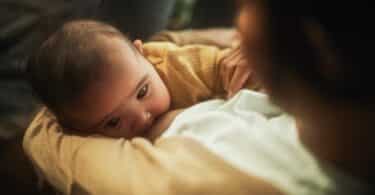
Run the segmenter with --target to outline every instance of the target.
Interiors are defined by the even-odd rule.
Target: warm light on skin
[[[170,96],[166,87],[156,71],[153,67],[142,55],[142,43],[139,41],[135,42],[135,47],[138,51],[128,45],[128,43],[118,38],[103,38],[105,50],[107,52],[105,61],[108,63],[101,72],[100,79],[93,83],[74,104],[68,109],[66,109],[66,113],[74,124],[74,129],[78,129],[85,132],[102,134],[107,136],[131,138],[137,136],[142,136],[153,124],[156,119],[170,109]]]

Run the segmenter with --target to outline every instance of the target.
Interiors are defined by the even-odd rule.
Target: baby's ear
[[[142,54],[143,54],[143,42],[141,40],[137,39],[135,40],[134,40],[133,44],[138,51]]]

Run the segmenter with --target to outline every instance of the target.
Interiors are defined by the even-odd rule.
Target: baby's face
[[[74,121],[74,129],[91,133],[97,133],[113,137],[121,137],[130,138],[144,135],[158,117],[169,110],[170,102],[170,96],[166,87],[161,79],[151,64],[143,57],[141,53],[132,48],[125,42],[116,38],[107,38],[107,59],[105,60],[108,64],[105,65],[100,79],[92,84],[83,94],[71,109],[67,109],[67,113]]]

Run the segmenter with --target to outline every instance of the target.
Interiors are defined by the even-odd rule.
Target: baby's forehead
[[[121,38],[113,37],[104,37],[106,36],[96,39],[98,49],[99,48],[100,61],[94,62],[96,63],[97,71],[99,71],[99,74],[104,74],[109,72],[113,74],[117,72],[117,70],[129,67],[137,62],[140,55],[134,46],[128,41]]]
[[[129,49],[133,52],[137,51],[136,50],[134,46],[130,40],[125,37],[121,36],[114,35],[102,34],[98,33],[95,37],[95,44],[96,44],[104,49],[109,50],[117,49],[121,48],[126,49],[124,48]]]

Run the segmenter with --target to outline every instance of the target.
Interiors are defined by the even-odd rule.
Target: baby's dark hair
[[[63,110],[60,110],[78,98],[81,94],[93,81],[97,80],[100,75],[101,66],[105,65],[104,56],[106,52],[101,43],[103,37],[118,38],[126,42],[131,45],[129,40],[118,30],[112,26],[101,22],[89,20],[76,20],[64,24],[61,28],[51,35],[29,59],[26,71],[27,76],[33,90],[36,95],[50,110],[56,114]]]

